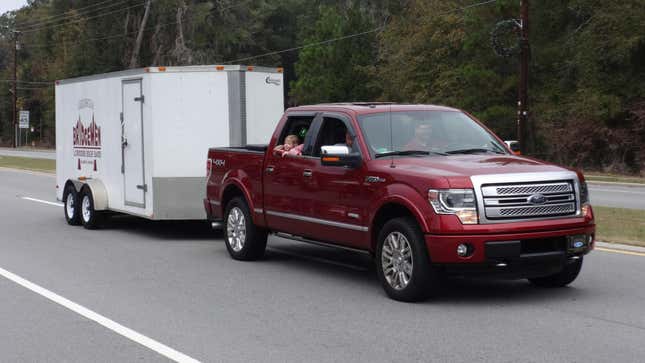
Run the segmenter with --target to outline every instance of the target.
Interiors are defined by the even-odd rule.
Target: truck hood
[[[476,175],[523,173],[539,173],[568,171],[568,169],[552,164],[529,158],[510,155],[453,155],[449,156],[407,157],[394,159],[395,170],[403,174],[434,179],[442,177],[446,179],[451,187],[470,187],[470,177]],[[383,163],[389,167],[392,161],[380,159],[378,163]]]

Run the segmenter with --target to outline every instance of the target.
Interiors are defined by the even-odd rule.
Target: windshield
[[[359,122],[372,156],[408,155],[465,154],[484,153],[507,154],[506,150],[495,137],[464,113],[452,111],[407,111],[403,112],[384,112],[359,116]]]

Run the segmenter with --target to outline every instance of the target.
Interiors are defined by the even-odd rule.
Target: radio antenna
[[[396,151],[394,150],[393,139],[393,132],[392,111],[392,106],[390,103],[388,113],[390,132],[390,151],[392,152]],[[391,168],[395,168],[394,160],[394,156],[392,153],[391,158],[391,162],[390,166]]]

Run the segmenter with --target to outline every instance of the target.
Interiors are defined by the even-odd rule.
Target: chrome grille
[[[481,188],[486,218],[491,220],[524,219],[572,215],[576,214],[576,199],[573,181],[558,181],[560,182],[511,184],[497,185],[482,185]]]

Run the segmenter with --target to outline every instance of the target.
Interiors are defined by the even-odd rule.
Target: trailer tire
[[[529,278],[529,280],[533,285],[541,287],[550,288],[557,288],[566,286],[573,282],[576,279],[580,272],[583,264],[583,258],[581,255],[580,259],[573,262],[569,263],[564,266],[563,270],[555,274],[543,277],[535,278]]]
[[[71,183],[65,187],[63,197],[63,207],[66,221],[69,225],[76,226],[81,224],[80,218],[79,203],[79,197],[77,192],[75,188]]]
[[[263,257],[266,249],[267,239],[268,235],[267,231],[256,226],[253,222],[249,207],[245,200],[239,196],[231,200],[226,206],[224,217],[224,238],[227,249],[231,257],[236,260],[250,261],[259,259]]]
[[[91,230],[99,228],[102,224],[104,215],[100,212],[96,211],[94,207],[94,200],[92,192],[89,187],[85,187],[82,191],[79,198],[80,202],[80,219],[83,226],[87,229]]]
[[[385,224],[378,234],[376,260],[377,275],[387,295],[394,300],[406,302],[424,301],[435,292],[439,285],[438,272],[432,267],[425,243],[424,235],[415,220],[409,217],[393,218]]]

